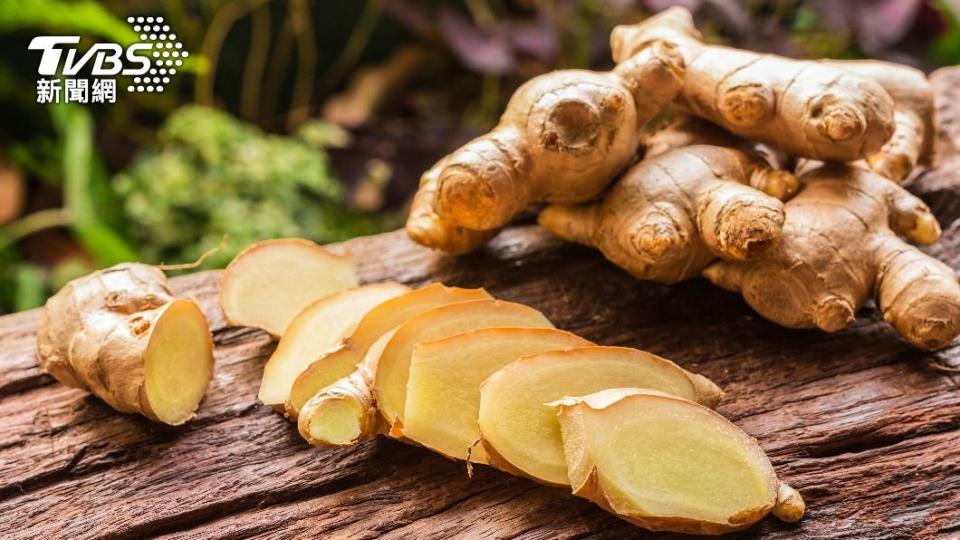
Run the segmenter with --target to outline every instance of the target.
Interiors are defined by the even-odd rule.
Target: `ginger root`
[[[407,232],[417,243],[460,254],[480,246],[501,227],[534,202],[545,201],[567,204],[581,203],[599,194],[621,170],[634,161],[643,125],[676,96],[682,85],[683,61],[670,44],[654,41],[624,60],[612,71],[604,73],[580,70],[555,71],[532,79],[515,91],[498,125],[490,132],[475,139],[444,158],[424,174],[407,223]]]
[[[488,463],[486,452],[482,445],[473,445],[480,437],[478,422],[481,383],[491,375],[519,358],[545,352],[587,347],[595,344],[568,332],[547,328],[501,328],[474,330],[447,338],[419,343],[414,348],[410,366],[404,415],[403,434],[405,438],[451,458],[483,464]]]
[[[791,197],[798,189],[797,179],[791,173],[772,169],[755,154],[734,148],[697,145],[675,149],[641,161],[626,172],[604,195],[600,201],[577,207],[551,205],[538,217],[541,225],[563,239],[596,247],[610,260],[638,278],[671,283],[699,276],[702,270],[718,257],[731,260],[745,260],[755,257],[779,243],[784,218],[782,200]]]
[[[289,323],[274,352],[265,365],[258,397],[261,402],[268,405],[281,406],[288,400],[293,382],[311,363],[324,354],[336,350],[355,329],[360,320],[372,309],[383,302],[410,291],[408,287],[397,283],[386,282],[367,285],[334,293],[314,302],[305,308]]]
[[[178,426],[192,418],[210,383],[213,371],[213,342],[205,315],[194,301],[174,298],[167,286],[166,277],[159,268],[142,264],[126,263],[93,273],[70,282],[48,300],[41,312],[37,335],[39,364],[57,380],[68,386],[89,391],[120,412],[139,413],[151,420]]]
[[[583,397],[565,398],[555,403],[573,494],[595,502],[615,515],[649,530],[701,534],[719,534],[741,530],[755,523],[772,511],[778,518],[791,522],[798,521],[804,513],[804,503],[798,492],[778,479],[769,460],[755,440],[717,413],[693,402],[663,393],[632,389],[610,389]]]
[[[626,386],[658,390],[713,407],[719,402],[723,392],[707,378],[689,372],[667,360],[643,351],[621,347],[595,347],[548,352],[520,359],[497,371],[481,385],[478,425],[490,464],[507,472],[527,477],[549,485],[565,486],[569,484],[559,427],[553,410],[545,404],[567,396],[583,395],[606,389]]]
[[[686,79],[677,103],[688,112],[704,118],[741,137],[770,144],[793,155],[822,160],[853,161],[878,152],[894,132],[894,102],[883,87],[872,80],[825,62],[794,60],[776,56],[705,44],[695,27],[690,12],[680,7],[672,7],[637,24],[616,26],[611,36],[615,62],[625,62],[652,43],[663,42],[674,44],[683,57],[686,65]]]
[[[802,175],[803,191],[787,204],[783,237],[779,246],[755,260],[743,262],[718,261],[704,271],[704,276],[715,284],[736,292],[741,292],[749,305],[767,319],[791,328],[818,328],[830,332],[839,330],[854,320],[855,312],[873,295],[884,318],[908,341],[918,348],[933,350],[947,346],[960,332],[960,285],[953,270],[900,239],[898,234],[920,244],[934,243],[940,235],[939,225],[924,203],[894,183],[872,172],[849,165],[833,164],[819,167]]]
[[[274,336],[280,336],[293,318],[312,302],[336,292],[358,286],[350,255],[337,255],[309,240],[289,238],[258,242],[246,248],[234,258],[224,271],[220,287],[220,304],[227,322],[234,326],[248,326],[262,329]]]

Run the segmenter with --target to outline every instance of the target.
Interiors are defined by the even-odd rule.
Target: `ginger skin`
[[[784,219],[783,206],[778,198],[787,198],[796,192],[798,183],[791,173],[772,169],[757,156],[738,149],[703,145],[694,145],[673,150],[640,162],[627,171],[604,195],[601,201],[578,207],[552,205],[541,213],[539,221],[542,226],[566,240],[596,247],[610,260],[640,279],[671,283],[695,277],[717,257],[733,260],[743,260],[755,257],[778,243]]]
[[[940,234],[939,225],[924,203],[889,180],[872,172],[849,165],[833,164],[819,167],[801,176],[804,190],[786,205],[786,220],[780,245],[756,260],[737,263],[719,260],[704,271],[704,276],[716,285],[742,293],[748,304],[764,317],[783,326],[794,328],[818,328],[830,332],[840,330],[854,320],[855,312],[873,295],[885,319],[911,344],[921,349],[934,350],[948,345],[960,332],[960,286],[952,269],[900,239],[898,234],[916,243],[927,244],[935,242]]]
[[[424,174],[407,223],[407,232],[417,243],[454,253],[464,253],[480,246],[501,227],[533,203],[541,201],[571,204],[587,201],[600,193],[635,157],[641,138],[643,125],[676,96],[682,85],[683,61],[671,45],[654,41],[621,62],[611,73],[576,70],[557,71],[531,79],[515,92],[497,126],[490,132],[475,139],[444,158]]]
[[[935,136],[933,91],[923,72],[904,65],[874,60],[830,60],[824,62],[874,81],[883,87],[894,100],[894,116],[895,130],[889,141],[877,152],[866,157],[870,168],[879,174],[896,181],[902,181],[918,164],[927,165],[931,162]]]
[[[894,131],[894,102],[885,90],[875,82],[825,62],[793,60],[776,56],[705,44],[694,26],[690,11],[676,6],[636,24],[616,26],[611,36],[615,62],[622,62],[652,42],[665,41],[674,44],[683,56],[687,70],[683,89],[677,103],[688,112],[706,119],[739,136],[772,145],[792,155],[822,160],[853,161],[878,152]]]

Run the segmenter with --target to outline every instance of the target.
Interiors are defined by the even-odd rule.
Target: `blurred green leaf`
[[[16,266],[14,277],[15,285],[13,307],[15,311],[22,311],[39,307],[44,303],[47,297],[47,290],[43,276],[41,272],[36,266],[29,264],[21,264]]]
[[[126,241],[103,222],[95,197],[98,192],[102,194],[104,190],[96,188],[98,183],[106,184],[104,168],[98,161],[93,150],[93,121],[89,111],[75,104],[59,104],[51,107],[53,120],[63,143],[61,160],[63,169],[64,204],[70,215],[72,222],[71,228],[82,246],[92,255],[99,266],[110,266],[121,262],[135,260],[136,254]]]
[[[137,35],[124,21],[111,13],[99,3],[93,0],[66,1],[62,0],[0,0],[0,30],[7,31],[31,28],[40,28],[59,31],[69,31],[94,35],[110,39],[123,45],[127,45],[137,40]]]

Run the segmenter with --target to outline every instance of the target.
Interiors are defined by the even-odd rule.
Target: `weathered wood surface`
[[[211,322],[216,340],[217,374],[196,420],[180,428],[161,427],[136,416],[118,414],[94,398],[58,384],[40,370],[34,358],[36,311],[0,318],[0,538],[232,538],[236,537],[409,538],[657,538],[676,537],[643,532],[564,492],[481,467],[471,480],[462,465],[417,448],[382,439],[345,450],[317,450],[302,442],[293,425],[255,400],[261,368],[275,346],[262,331],[225,328],[216,300],[217,273],[206,272],[173,280],[176,292],[198,298]],[[801,491],[808,503],[808,515],[799,525],[783,525],[770,517],[736,538],[960,538],[960,374],[943,369],[960,367],[960,344],[932,355],[910,348],[868,308],[853,327],[834,335],[778,328],[754,315],[738,297],[697,280],[672,287],[637,282],[590,250],[560,243],[534,226],[509,228],[482,254],[447,260],[414,245],[399,232],[347,242],[365,282],[391,279],[412,285],[433,281],[489,289],[494,295],[540,308],[557,325],[603,344],[637,346],[670,358],[719,382],[728,393],[719,410],[759,440],[782,477]],[[960,128],[942,99],[940,166],[913,184],[935,207],[946,230],[943,241],[929,250],[960,270],[960,199],[953,150]],[[958,93],[960,76],[951,72],[937,78],[943,97]]]

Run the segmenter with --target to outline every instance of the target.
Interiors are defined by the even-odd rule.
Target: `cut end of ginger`
[[[717,413],[696,403],[667,394],[630,388],[608,390],[584,397],[563,399],[556,405],[573,494],[592,500],[622,518],[650,530],[700,534],[719,534],[741,530],[761,519],[777,505],[779,483],[768,459],[755,440]],[[789,508],[797,510],[798,493]]]
[[[362,318],[348,338],[344,339],[344,346],[334,351],[319,357],[297,376],[290,391],[290,396],[285,405],[286,416],[296,419],[306,402],[324,388],[353,373],[370,349],[381,337],[410,319],[424,312],[442,305],[472,300],[489,299],[490,295],[482,289],[465,289],[434,283],[387,300],[373,308]]]
[[[374,379],[374,390],[377,406],[387,424],[391,426],[390,433],[398,436],[402,431],[399,426],[406,426],[406,421],[404,412],[411,359],[415,345],[422,342],[449,337],[469,331],[484,328],[502,327],[553,328],[549,320],[540,312],[528,306],[499,300],[477,300],[438,307],[414,317],[398,328],[396,333],[384,349],[380,356]]]
[[[403,434],[406,438],[449,457],[484,464],[489,463],[487,453],[481,445],[472,446],[481,436],[477,426],[481,383],[499,369],[522,357],[549,351],[586,347],[593,343],[568,332],[546,328],[488,328],[471,331],[443,339],[419,343],[414,347],[410,367],[404,415]]]
[[[345,397],[338,396],[325,399],[315,404],[308,402],[308,407],[312,414],[304,414],[299,418],[298,427],[302,436],[313,445],[321,447],[346,446],[355,444],[365,438],[365,433],[370,431],[366,425],[374,414],[359,401]]]
[[[702,398],[690,373],[671,362],[650,353],[630,348],[596,346],[563,351],[547,352],[515,361],[495,373],[482,384],[478,423],[483,445],[492,458],[491,464],[515,474],[520,474],[549,485],[566,486],[569,482],[559,426],[553,408],[548,404],[566,396],[582,396],[610,388],[631,387],[652,389],[694,401]]]
[[[408,292],[409,288],[398,283],[386,282],[362,286],[334,293],[312,303],[299,313],[287,327],[276,349],[265,366],[258,396],[261,402],[268,405],[282,405],[288,400],[293,382],[307,367],[321,356],[338,348],[356,327],[360,320],[372,309],[383,302]]]
[[[247,326],[260,328],[275,336],[280,336],[293,318],[311,303],[330,294],[357,286],[357,279],[350,255],[337,255],[310,241],[302,239],[279,239],[260,242],[248,247],[235,257],[224,271],[220,287],[220,303],[227,322],[234,326]]]
[[[179,425],[191,419],[205,394],[213,375],[214,360],[212,339],[205,316],[195,302],[188,300],[174,300],[165,309],[156,322],[143,355],[145,375],[144,380],[144,414],[166,424]]]

